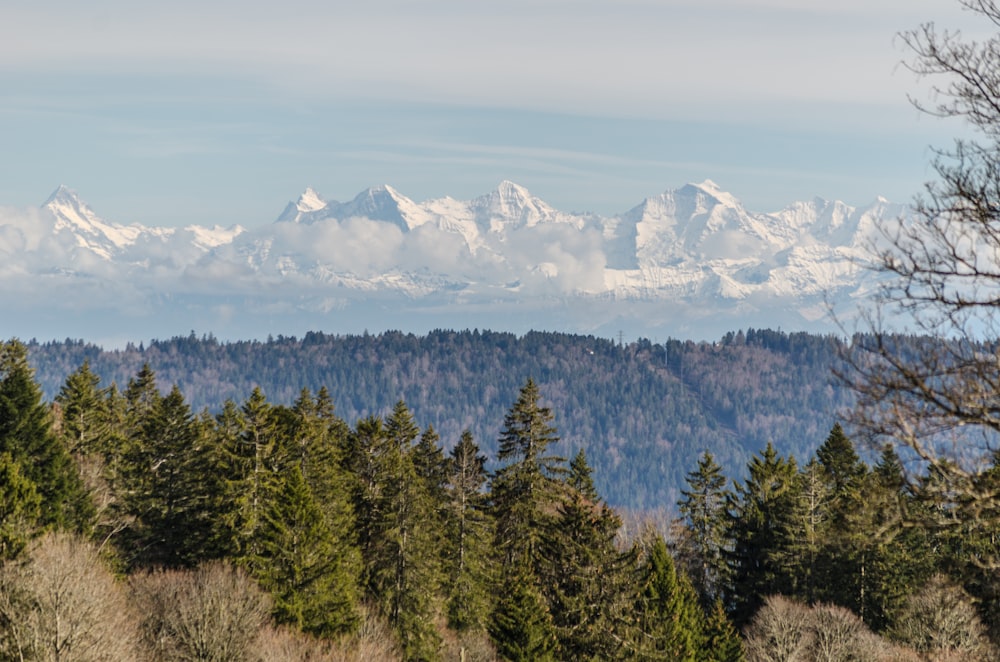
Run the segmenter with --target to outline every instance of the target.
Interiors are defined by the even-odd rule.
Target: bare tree
[[[927,24],[899,35],[913,57],[904,64],[920,78],[930,82],[928,101],[914,100],[916,107],[931,115],[960,121],[968,137],[956,140],[951,148],[938,150],[933,164],[937,177],[915,203],[913,216],[882,226],[882,238],[873,267],[883,275],[877,311],[868,315],[869,333],[857,336],[849,356],[850,369],[841,374],[859,396],[852,421],[877,444],[889,442],[901,449],[900,455],[920,460],[915,466],[931,470],[935,479],[919,485],[924,494],[946,500],[941,524],[964,522],[1000,522],[1000,482],[986,475],[1000,451],[1000,302],[1000,32],[982,42]],[[1000,28],[1000,7],[995,0],[959,0],[960,4],[996,30]],[[918,330],[920,337],[890,333],[901,318]],[[977,563],[1000,567],[1000,557],[976,559]]]
[[[270,599],[256,584],[242,572],[223,562],[210,562],[192,571],[164,571],[142,574],[132,578],[133,598],[143,616],[143,640],[156,660],[218,662],[249,659],[259,637],[270,620]]]
[[[968,595],[941,575],[935,575],[926,586],[910,598],[893,631],[894,636],[932,660],[961,660],[969,662],[996,660],[998,652],[989,642],[985,629]]]
[[[124,588],[104,566],[92,544],[67,534],[47,534],[36,543],[24,563],[9,562],[0,571],[0,655],[3,659],[69,662],[120,662],[143,659],[138,648],[139,634]]]

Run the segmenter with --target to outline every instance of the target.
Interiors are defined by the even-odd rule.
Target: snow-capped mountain
[[[347,202],[327,201],[311,187],[285,207],[274,223],[256,229],[213,227],[158,228],[104,221],[67,187],[58,187],[32,223],[0,223],[0,252],[13,258],[0,272],[0,280],[12,286],[19,277],[41,290],[58,273],[57,293],[86,292],[93,300],[73,299],[73,309],[122,310],[122,315],[141,314],[218,333],[217,324],[282,316],[297,330],[300,324],[331,331],[363,321],[388,327],[481,326],[522,326],[578,332],[628,328],[641,335],[689,336],[753,325],[811,329],[823,323],[824,301],[847,306],[866,292],[868,274],[859,267],[875,227],[906,212],[881,198],[862,209],[820,199],[793,203],[774,213],[754,213],[710,180],[650,196],[624,213],[608,216],[562,213],[514,182],[503,181],[493,191],[466,202],[446,197],[417,203],[388,185],[369,188]]]

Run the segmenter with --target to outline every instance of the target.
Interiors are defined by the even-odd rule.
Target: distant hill
[[[273,404],[291,404],[303,388],[330,390],[339,415],[353,425],[360,417],[387,412],[403,398],[422,427],[433,425],[449,449],[466,427],[491,457],[504,416],[527,377],[537,381],[545,404],[552,408],[562,441],[556,450],[567,457],[584,448],[600,491],[614,506],[641,509],[672,507],[699,455],[709,449],[731,477],[741,474],[751,454],[772,440],[782,453],[806,459],[823,440],[852,395],[837,385],[831,375],[841,344],[835,337],[761,330],[730,333],[716,342],[669,341],[657,344],[644,340],[624,345],[591,336],[533,332],[519,336],[507,332],[439,330],[420,336],[398,332],[340,336],[310,333],[301,338],[279,337],[265,341],[221,342],[211,337],[180,337],[108,352],[79,340],[28,344],[37,379],[51,400],[67,377],[86,360],[105,385],[116,383],[121,389],[146,362],[157,372],[161,390],[178,384],[194,409],[218,410],[228,398],[241,404],[258,384]]]

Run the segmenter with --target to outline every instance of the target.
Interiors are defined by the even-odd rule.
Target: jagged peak
[[[299,210],[306,211],[316,211],[327,206],[327,202],[316,190],[311,187],[307,187],[303,193],[298,197],[297,206]]]
[[[55,202],[73,202],[78,204],[82,204],[82,201],[76,191],[61,183],[42,205],[45,206]]]

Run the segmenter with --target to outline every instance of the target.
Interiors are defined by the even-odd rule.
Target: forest
[[[852,405],[852,394],[831,375],[846,345],[835,337],[755,329],[728,333],[716,343],[667,340],[659,344],[642,339],[629,343],[579,335],[535,331],[524,335],[478,330],[440,330],[421,336],[397,332],[339,336],[313,332],[301,338],[279,336],[262,341],[225,342],[192,335],[107,350],[79,341],[27,343],[28,353],[46,397],[54,398],[67,375],[87,361],[104,386],[124,385],[146,364],[154,366],[164,391],[176,384],[193,410],[219,413],[229,399],[240,401],[258,386],[272,403],[291,406],[305,387],[314,393],[325,387],[339,416],[352,424],[373,414],[386,415],[401,399],[424,425],[433,425],[448,450],[468,428],[493,462],[504,412],[526,379],[533,378],[546,402],[556,411],[560,437],[556,451],[567,457],[585,449],[599,489],[612,506],[636,510],[674,507],[687,470],[708,449],[728,473],[737,476],[753,453],[772,441],[781,451],[805,456],[817,448],[842,411]]]
[[[448,451],[434,425],[421,422],[402,399],[386,414],[370,414],[350,424],[336,414],[329,390],[302,388],[291,405],[271,403],[259,387],[216,411],[194,412],[177,384],[164,393],[150,364],[144,365],[120,387],[105,386],[86,360],[68,375],[52,400],[46,399],[20,341],[0,344],[0,658],[16,660],[714,660],[996,660],[1000,615],[994,559],[996,528],[948,490],[914,490],[894,449],[887,445],[870,465],[837,423],[814,452],[798,459],[768,444],[752,454],[739,477],[728,476],[708,450],[686,469],[673,522],[628,526],[600,493],[585,449],[560,457],[558,416],[529,377],[506,408],[491,458],[468,428]],[[998,472],[982,472],[980,490],[998,490]],[[932,465],[918,482],[933,485],[937,477]]]

